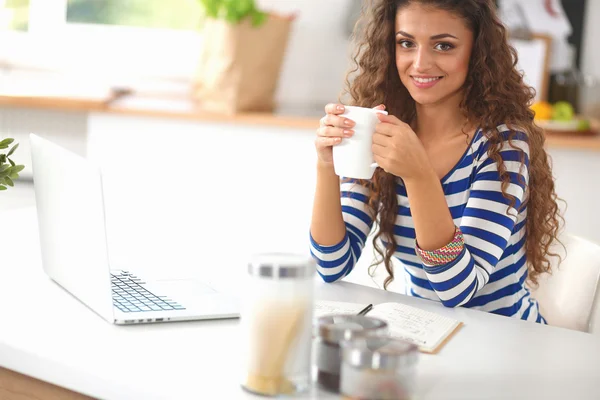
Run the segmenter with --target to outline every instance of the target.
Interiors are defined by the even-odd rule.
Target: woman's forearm
[[[439,179],[433,169],[428,169],[425,174],[417,179],[403,181],[405,182],[412,217],[414,223],[417,243],[422,250],[435,250],[445,246],[452,241],[455,231],[454,223]]]
[[[344,239],[346,232],[345,224],[343,219],[340,198],[340,185],[339,178],[335,173],[333,167],[318,163],[317,168],[317,182],[314,200],[311,224],[311,234],[314,240],[319,244],[323,246],[332,246],[338,244]]]

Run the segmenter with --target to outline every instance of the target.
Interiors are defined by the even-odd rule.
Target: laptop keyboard
[[[112,291],[113,302],[114,306],[123,312],[127,313],[132,312],[144,312],[174,310],[185,310],[185,307],[174,301],[163,296],[158,296],[145,289],[142,285],[146,284],[143,280],[127,271],[121,271],[118,273],[111,273]]]

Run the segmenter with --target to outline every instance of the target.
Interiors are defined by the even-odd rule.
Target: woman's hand
[[[341,143],[342,137],[350,137],[355,133],[352,129],[355,125],[354,121],[341,116],[345,111],[345,107],[340,104],[326,104],[325,109],[326,115],[320,121],[320,126],[317,130],[317,137],[315,141],[315,146],[317,151],[318,163],[325,166],[333,167],[332,147],[337,144]]]
[[[372,148],[375,162],[383,169],[387,172],[406,180],[417,179],[430,176],[432,172],[432,168],[429,162],[429,159],[422,144],[415,133],[409,125],[403,122],[393,115],[378,114],[380,123],[376,125],[376,130],[373,136],[373,144]]]
[[[340,115],[345,112],[345,107],[341,104],[328,104],[325,108],[326,115],[320,120],[320,126],[317,130],[317,137],[315,141],[315,145],[317,152],[319,164],[324,166],[333,167],[332,147],[341,143],[342,138],[346,138],[351,137],[354,133],[353,127],[355,126],[355,122]],[[385,106],[381,105],[374,108],[384,110]]]

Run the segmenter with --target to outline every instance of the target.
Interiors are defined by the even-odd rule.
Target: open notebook
[[[390,336],[398,338],[417,345],[420,351],[427,353],[437,353],[443,345],[462,324],[460,321],[400,303],[381,303],[374,306],[366,315],[382,319],[388,323]],[[356,314],[365,308],[364,304],[351,303],[345,302],[317,301],[315,311],[316,317],[331,314]]]

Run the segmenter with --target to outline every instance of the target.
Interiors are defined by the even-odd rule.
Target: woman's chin
[[[420,105],[430,105],[438,103],[441,99],[441,97],[436,95],[419,93],[417,94],[411,94],[411,96],[416,103]]]
[[[434,88],[430,88],[428,89],[417,89],[409,90],[410,95],[417,104],[422,105],[432,105],[444,103],[444,102],[457,96],[462,97],[463,94],[460,88],[455,91],[441,90],[434,90]],[[442,89],[441,87],[438,89]]]

